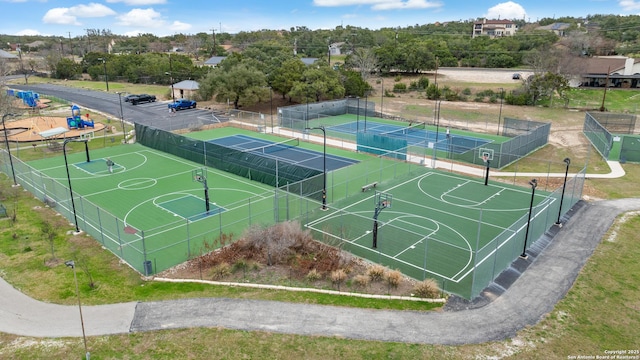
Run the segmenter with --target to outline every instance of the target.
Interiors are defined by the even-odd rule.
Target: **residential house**
[[[493,38],[497,37],[508,36],[514,36],[518,28],[515,22],[508,20],[492,20],[482,19],[482,20],[474,22],[473,29],[472,37],[484,36],[488,36]]]
[[[568,23],[554,23],[547,25],[538,27],[537,30],[543,30],[555,32],[554,33],[559,36],[562,37],[566,36],[566,32],[569,28],[572,25]]]
[[[582,86],[595,87],[604,87],[605,83],[609,87],[632,88],[640,88],[640,60],[636,59],[619,56],[606,56],[602,57],[595,57],[587,59],[585,63],[585,69],[582,74]]]

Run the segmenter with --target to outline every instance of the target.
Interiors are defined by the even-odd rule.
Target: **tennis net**
[[[266,145],[253,148],[247,149],[242,150],[242,152],[247,152],[257,154],[268,154],[280,151],[287,150],[299,146],[299,138],[292,138],[279,142]]]
[[[424,134],[426,127],[425,123],[417,123],[419,124],[410,125],[410,126],[382,133],[379,135],[388,136],[409,135],[418,133],[419,134]]]

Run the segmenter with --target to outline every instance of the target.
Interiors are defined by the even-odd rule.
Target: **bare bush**
[[[367,275],[359,274],[361,275],[357,275],[353,278],[353,282],[356,287],[360,289],[364,289],[368,287],[370,282],[370,277]]]
[[[440,290],[437,282],[433,279],[428,278],[423,281],[416,284],[413,289],[413,293],[417,296],[423,298],[438,298],[440,294]]]
[[[319,247],[314,242],[309,230],[302,230],[299,222],[287,221],[275,225],[270,227],[254,226],[250,227],[245,233],[242,242],[240,246],[246,249],[252,249],[260,253],[265,258],[269,259],[271,263],[278,264],[285,263],[296,254],[310,253]]]
[[[214,280],[219,280],[231,274],[231,266],[227,263],[221,263],[211,268],[210,275]]]
[[[347,273],[343,269],[339,269],[334,271],[332,271],[330,276],[332,283],[333,283],[338,287],[338,291],[340,289],[340,285],[345,281],[347,277]]]
[[[403,277],[402,273],[397,270],[391,270],[385,274],[385,280],[390,288],[397,288],[400,284],[403,278]]]
[[[307,281],[313,282],[321,279],[322,278],[322,274],[315,269],[310,270],[305,277]]]
[[[373,265],[368,269],[367,274],[369,277],[373,282],[380,281],[383,279],[386,272],[386,268],[380,265]]]

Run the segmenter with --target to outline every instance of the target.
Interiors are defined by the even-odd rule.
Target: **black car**
[[[156,96],[154,95],[144,94],[140,94],[130,98],[129,101],[132,105],[136,105],[140,103],[149,102],[155,102],[156,100]]]
[[[123,100],[126,102],[130,102],[131,99],[140,95],[133,94],[129,94],[125,96],[124,95]]]
[[[520,80],[521,78],[521,74],[517,73],[515,73],[512,75],[512,79],[516,80]]]

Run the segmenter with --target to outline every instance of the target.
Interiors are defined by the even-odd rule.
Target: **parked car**
[[[519,73],[515,73],[512,75],[512,79],[516,80],[520,80],[521,78],[521,74]]]
[[[192,108],[196,108],[197,103],[196,102],[196,101],[185,99],[179,99],[174,102],[168,104],[168,108],[178,110]]]
[[[140,95],[135,94],[129,94],[125,96],[124,95],[123,100],[126,102],[130,102],[131,99]]]
[[[155,95],[143,94],[139,94],[139,95],[132,97],[129,101],[132,105],[136,105],[140,103],[149,102],[154,102],[156,101],[156,97]]]

